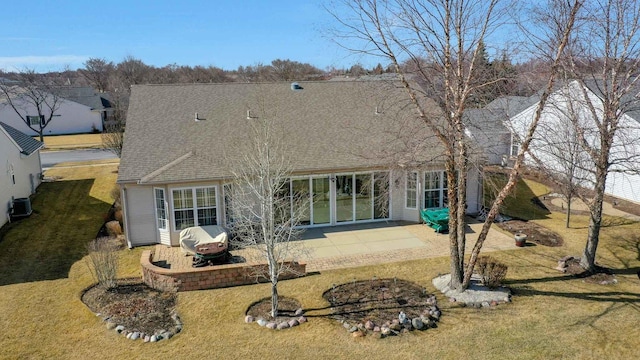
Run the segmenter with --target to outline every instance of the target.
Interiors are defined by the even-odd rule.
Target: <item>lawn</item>
[[[178,294],[178,310],[185,324],[183,332],[170,340],[152,344],[127,340],[106,328],[80,301],[80,292],[93,282],[86,263],[84,243],[97,232],[110,201],[109,192],[115,178],[115,166],[100,166],[88,171],[71,168],[55,170],[61,181],[42,185],[33,205],[37,215],[5,229],[0,244],[0,340],[1,358],[121,359],[228,358],[233,359],[288,358],[449,359],[461,358],[500,359],[524,358],[621,359],[637,358],[640,341],[640,282],[635,274],[640,268],[640,223],[604,227],[598,255],[601,264],[615,269],[618,284],[607,286],[589,284],[553,270],[561,256],[581,253],[586,233],[586,218],[575,216],[572,229],[564,229],[563,214],[549,213],[534,220],[564,235],[565,246],[557,248],[536,246],[490,254],[508,265],[507,283],[514,291],[513,303],[488,309],[458,307],[439,294],[437,299],[444,312],[438,328],[380,340],[369,337],[354,339],[337,323],[327,317],[328,310],[321,294],[333,285],[363,279],[395,277],[412,281],[435,293],[431,278],[448,271],[448,258],[439,258],[324,272],[280,283],[280,294],[298,299],[308,312],[309,322],[295,328],[282,331],[271,331],[243,322],[244,311],[252,302],[269,295],[269,284],[182,293]],[[138,276],[142,248],[122,251],[121,277]],[[529,185],[529,192],[542,191]]]
[[[57,150],[64,149],[91,148],[102,148],[102,141],[101,134],[74,134],[72,135],[56,135],[44,136],[44,142],[47,149],[53,149]],[[40,140],[36,135],[35,139]]]

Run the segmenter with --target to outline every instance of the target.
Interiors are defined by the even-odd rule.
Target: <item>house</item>
[[[593,105],[596,112],[602,112],[601,81],[587,81],[583,90],[578,81],[570,81],[556,87],[549,97],[540,119],[539,124],[525,159],[528,165],[535,166],[540,163],[559,173],[563,173],[566,164],[575,164],[575,176],[579,185],[590,187],[593,179],[591,171],[595,165],[586,158],[586,153],[569,148],[573,144],[577,144],[574,131],[569,118],[577,118],[582,128],[587,129],[585,136],[588,141],[596,145],[599,140],[596,126],[588,106]],[[636,93],[632,93],[622,99],[623,114],[614,140],[610,158],[611,164],[605,189],[606,194],[629,201],[640,203],[640,109]],[[520,99],[523,105],[517,113],[511,115],[505,125],[512,133],[508,155],[515,156],[519,149],[519,144],[534,116],[539,102],[539,97],[534,97]],[[585,93],[589,100],[586,102]]]
[[[58,107],[51,122],[44,130],[44,135],[54,135],[99,132],[104,130],[104,124],[111,109],[111,105],[106,95],[97,93],[90,87],[78,87],[62,86],[47,89],[45,102],[53,105],[54,97],[58,99]],[[0,97],[0,120],[26,134],[34,136],[38,134],[26,124],[9,104],[7,100]],[[13,99],[16,108],[24,118],[32,122],[33,128],[38,128],[38,112],[31,101],[25,101],[15,95]],[[44,104],[44,115],[50,112]]]
[[[0,166],[4,167],[0,178],[0,204],[2,211],[0,215],[0,227],[9,221],[10,213],[15,199],[27,198],[34,193],[41,181],[41,176],[42,172],[39,151],[44,144],[8,125],[0,121]]]
[[[252,84],[244,83],[154,85],[133,85],[117,183],[121,186],[125,231],[130,247],[158,243],[177,246],[181,229],[193,225],[227,224],[228,185],[232,178],[231,167],[247,138],[248,128],[256,118],[269,115],[285,127],[281,134],[292,169],[291,191],[309,196],[309,207],[301,226],[313,227],[395,220],[419,221],[420,208],[446,206],[446,182],[440,144],[419,119],[399,83],[379,81],[328,82],[313,82]],[[479,196],[478,175],[472,171],[469,178],[468,211],[477,213]],[[427,106],[431,116],[439,117],[439,109],[432,103]]]

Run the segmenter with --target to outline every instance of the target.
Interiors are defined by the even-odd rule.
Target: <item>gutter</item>
[[[122,186],[121,194],[122,204],[124,222],[126,241],[127,239],[127,245],[129,249],[132,249],[132,246],[130,238],[129,228],[127,204],[127,190],[125,186]]]

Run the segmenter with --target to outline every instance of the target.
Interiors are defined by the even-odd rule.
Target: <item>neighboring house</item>
[[[0,174],[0,205],[1,209],[0,218],[0,226],[4,225],[9,219],[10,212],[14,199],[23,198],[27,198],[34,193],[41,182],[41,176],[42,172],[39,151],[43,145],[42,143],[4,123],[0,121],[0,164],[3,168],[2,174]]]
[[[470,108],[465,111],[464,116],[464,120],[466,127],[466,133],[471,141],[472,148],[479,152],[484,159],[486,164],[491,165],[498,165],[507,166],[511,151],[512,132],[505,124],[511,117],[537,102],[537,97],[506,96],[497,99],[488,104],[483,109]]]
[[[590,115],[589,103],[593,104],[597,112],[602,112],[602,102],[599,89],[602,83],[594,81],[586,82],[586,92],[590,102],[585,100],[583,91],[576,80],[560,85],[552,92],[544,109],[537,129],[525,160],[529,165],[536,166],[532,156],[534,156],[547,167],[558,172],[563,172],[561,162],[566,162],[571,149],[567,147],[575,133],[570,124],[569,117],[577,117],[587,131],[585,135],[588,141],[596,144],[599,140],[596,129],[596,125]],[[640,177],[637,173],[640,168],[640,109],[637,105],[638,99],[633,93],[622,100],[625,111],[616,134],[610,158],[612,165],[608,174],[605,192],[615,197],[640,203]],[[512,115],[505,125],[512,133],[508,155],[514,157],[519,149],[519,144],[534,116],[539,102],[539,96],[523,99],[524,108]],[[569,162],[579,165],[576,173],[581,186],[589,186],[593,178],[589,170],[595,165],[583,161],[587,155],[578,151],[576,157]],[[626,158],[632,161],[619,161]],[[586,171],[579,168],[586,166]]]
[[[309,208],[302,222],[304,228],[392,220],[419,221],[419,208],[447,206],[447,194],[441,146],[433,134],[428,132],[399,84],[382,81],[326,82],[301,82],[298,87],[287,83],[250,84],[242,83],[173,85],[136,85],[132,87],[125,138],[117,182],[121,185],[125,230],[130,247],[156,243],[177,246],[181,229],[193,225],[227,224],[228,184],[233,180],[230,169],[247,139],[246,135],[251,122],[267,113],[287,126],[282,135],[292,168],[289,192],[309,196]],[[468,212],[477,213],[480,188],[478,174],[474,170],[469,177]],[[435,104],[427,106],[435,117],[440,113]]]
[[[60,97],[58,110],[54,114],[52,121],[44,130],[44,135],[54,135],[99,132],[104,130],[104,124],[111,109],[110,103],[106,95],[97,93],[90,87],[74,87],[63,86],[50,89],[50,91]],[[8,104],[6,99],[0,98],[0,120],[24,133],[34,136],[38,134],[33,130],[18,116],[13,108]],[[37,118],[38,112],[32,104],[23,102],[19,99],[15,99],[14,104],[23,117],[31,116],[30,121],[34,121],[33,127],[38,129]],[[43,114],[48,115],[46,107]]]

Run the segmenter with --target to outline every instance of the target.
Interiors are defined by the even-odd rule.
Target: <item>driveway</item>
[[[49,151],[42,151],[40,155],[43,170],[46,170],[60,163],[67,162],[73,162],[97,160],[117,159],[116,155],[109,151],[101,149],[82,149],[80,150],[71,150]]]

